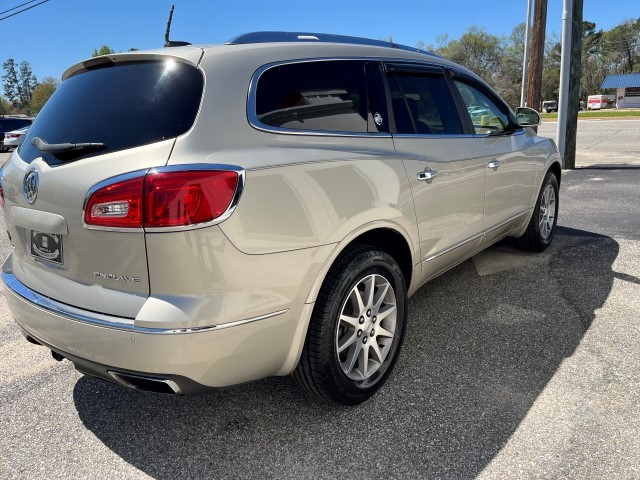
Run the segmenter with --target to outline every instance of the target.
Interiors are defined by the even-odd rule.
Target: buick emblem
[[[36,200],[38,191],[38,186],[39,180],[37,171],[30,171],[25,177],[23,183],[23,193],[25,198],[29,204],[33,204]]]

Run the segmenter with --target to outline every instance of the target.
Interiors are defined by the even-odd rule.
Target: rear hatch
[[[160,55],[123,55],[90,60],[69,71],[66,78],[39,114],[20,147],[3,167],[1,182],[4,199],[3,215],[14,246],[12,273],[29,288],[52,299],[80,308],[133,319],[150,293],[144,230],[93,230],[84,226],[83,207],[90,188],[109,178],[166,164],[177,136],[187,133],[193,125],[201,102],[204,81],[202,73],[195,65],[201,54],[200,49],[194,60]],[[60,145],[84,143],[104,144],[66,150]]]

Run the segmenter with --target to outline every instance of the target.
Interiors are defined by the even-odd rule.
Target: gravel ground
[[[129,390],[78,374],[68,361],[56,362],[45,349],[26,343],[0,297],[0,478],[336,478],[639,478],[640,474],[640,217],[640,168],[566,171],[562,180],[560,226],[551,248],[542,255],[521,254],[506,241],[464,263],[425,286],[411,300],[406,341],[396,369],[385,388],[367,404],[352,409],[327,406],[304,396],[290,378],[274,378],[203,396],[170,397]],[[10,252],[7,240],[0,241],[2,258]]]

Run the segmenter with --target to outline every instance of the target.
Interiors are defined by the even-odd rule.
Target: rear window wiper
[[[31,141],[31,144],[44,153],[49,153],[54,155],[58,154],[84,151],[89,150],[94,150],[107,148],[107,145],[103,143],[66,143],[50,144],[38,137],[34,137]]]

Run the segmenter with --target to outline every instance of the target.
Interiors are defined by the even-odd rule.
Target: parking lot
[[[558,231],[550,250],[538,255],[520,253],[505,240],[426,285],[411,300],[406,340],[396,370],[383,390],[366,404],[352,408],[327,406],[305,396],[290,378],[274,378],[207,395],[190,397],[170,397],[129,390],[78,374],[68,361],[56,362],[46,349],[25,342],[0,295],[0,478],[299,478],[303,476],[317,478],[640,478],[640,212],[640,168],[633,166],[640,157],[640,121],[598,123],[580,127],[578,164],[592,163],[598,166],[563,173]],[[544,123],[539,133],[555,136],[555,124]],[[0,239],[1,258],[9,255],[9,241]],[[600,152],[590,160],[582,152]]]

